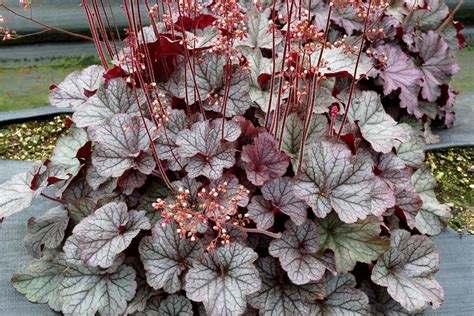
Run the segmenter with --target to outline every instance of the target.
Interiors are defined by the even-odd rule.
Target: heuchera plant
[[[37,196],[54,200],[58,205],[29,220],[25,243],[34,260],[12,277],[13,286],[33,302],[49,304],[53,310],[73,315],[255,315],[323,315],[416,314],[429,306],[439,308],[444,292],[433,276],[439,267],[439,257],[432,241],[426,235],[438,235],[450,218],[450,209],[437,201],[434,192],[435,180],[424,164],[424,137],[433,138],[429,130],[431,121],[451,126],[454,119],[453,105],[456,93],[447,83],[458,68],[452,55],[464,45],[459,26],[442,0],[292,1],[165,1],[159,4],[137,1],[123,1],[123,9],[130,23],[124,43],[113,40],[109,14],[100,1],[83,2],[103,65],[92,66],[69,75],[61,84],[52,87],[50,101],[56,107],[71,107],[76,111],[68,122],[69,134],[60,139],[50,159],[35,163],[31,170],[17,175],[0,186],[0,216],[4,218],[29,207]]]

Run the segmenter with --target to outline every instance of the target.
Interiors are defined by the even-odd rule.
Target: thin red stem
[[[50,30],[52,30],[65,34],[79,38],[90,41],[94,41],[95,40],[91,37],[79,34],[61,29],[55,27],[44,23],[32,18],[31,16],[29,17],[21,14],[13,10],[3,3],[0,3],[0,7],[10,12],[16,16],[20,17],[24,19],[44,27]]]
[[[365,18],[364,28],[361,42],[354,71],[352,78],[351,83],[348,100],[344,107],[344,113],[342,121],[337,136],[337,141],[339,141],[341,134],[348,117],[349,108],[351,103],[357,76],[358,68],[361,58],[364,47],[365,41],[365,34],[366,34],[369,22],[369,17],[371,6],[372,0],[369,0],[368,5],[367,11],[367,15]]]

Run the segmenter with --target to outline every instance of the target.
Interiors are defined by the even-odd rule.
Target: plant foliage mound
[[[67,124],[70,134],[60,139],[50,159],[35,163],[31,170],[17,175],[0,186],[0,218],[4,218],[29,207],[39,197],[56,201],[58,205],[29,219],[25,244],[34,259],[12,277],[13,286],[32,302],[48,304],[53,310],[73,315],[324,315],[415,314],[428,307],[439,308],[443,299],[443,290],[435,278],[440,259],[433,243],[426,235],[438,235],[450,217],[450,208],[438,202],[434,194],[435,181],[423,162],[425,139],[431,140],[430,123],[452,125],[454,118],[453,106],[456,92],[449,87],[449,79],[457,70],[453,55],[464,44],[457,25],[442,0],[352,1],[221,1],[209,2],[167,1],[162,5],[148,6],[148,1],[124,2],[124,11],[130,22],[127,39],[121,44],[106,38],[108,27],[102,19],[93,33],[103,64],[70,74],[61,84],[52,87],[50,103],[60,107],[70,106],[76,111]],[[92,24],[105,12],[84,2],[82,3]],[[149,20],[139,14],[145,7]]]

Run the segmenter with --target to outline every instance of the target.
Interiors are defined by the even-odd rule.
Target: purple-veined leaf
[[[386,210],[395,206],[396,198],[395,194],[393,190],[390,185],[385,182],[381,179],[377,177],[375,177],[372,188],[371,192],[372,202],[372,208],[371,213],[377,216],[382,216]]]
[[[193,316],[193,310],[191,302],[184,296],[175,294],[169,296],[161,302],[158,311],[157,315],[168,316]]]
[[[77,175],[81,167],[81,163],[77,157],[78,152],[88,141],[88,137],[86,131],[79,128],[73,127],[68,130],[68,135],[62,137],[58,140],[54,149],[48,165],[48,169],[58,168],[60,174],[64,174],[62,178],[72,178]],[[60,178],[60,175],[56,175],[56,178]]]
[[[448,223],[451,216],[449,206],[439,203],[434,192],[436,181],[427,167],[424,165],[414,173],[411,180],[423,203],[421,208],[415,218],[417,228],[422,234],[437,235],[445,228]]]
[[[371,211],[371,188],[374,175],[370,164],[360,159],[353,161],[350,150],[343,144],[337,144],[326,141],[320,141],[308,147],[302,166],[302,174],[296,179],[295,186],[295,194],[307,202],[317,217],[323,218],[334,209],[341,220],[347,223],[353,223],[360,219],[365,218]]]
[[[161,315],[158,312],[160,308],[160,305],[163,300],[163,296],[153,296],[153,297],[149,299],[146,303],[145,309],[132,315],[136,316],[157,316]]]
[[[226,67],[228,60],[226,56],[212,53],[200,55],[199,59],[194,68],[194,77],[189,69],[189,65],[184,62],[180,63],[180,71],[176,71],[173,75],[168,85],[165,89],[175,96],[184,99],[188,104],[192,104],[201,100],[205,108],[220,113],[223,109],[223,103],[227,83],[229,87],[225,116],[230,117],[243,114],[252,104],[249,93],[250,89],[250,76],[248,71],[240,68],[234,69],[231,64],[227,69],[233,69],[230,75],[230,82],[226,83],[226,77],[227,74]]]
[[[352,121],[357,123],[363,137],[365,139],[369,142],[374,150],[379,152],[386,153],[390,152],[394,146],[396,140],[403,142],[403,141],[407,140],[408,136],[404,129],[396,124],[398,123],[385,112],[378,93],[371,91],[364,91],[354,94],[349,111],[349,116]]]
[[[189,198],[191,203],[195,204],[198,200],[198,193],[203,184],[195,179],[196,178],[185,177],[177,181],[172,182],[172,185],[175,190],[179,190],[180,188],[183,190],[189,190],[190,194]]]
[[[181,157],[189,158],[189,162],[186,168],[189,177],[194,178],[200,175],[203,175],[212,179],[218,179],[222,174],[224,168],[229,168],[233,166],[235,162],[235,149],[233,143],[240,135],[241,131],[239,125],[231,121],[226,121],[223,123],[222,119],[217,119],[213,121],[201,121],[194,123],[191,129],[186,129],[179,132],[175,142],[179,146],[178,152]],[[228,142],[221,142],[221,132],[222,124],[224,124],[224,132],[223,139]]]
[[[68,211],[61,205],[46,211],[43,215],[38,218],[31,217],[28,222],[28,230],[24,240],[27,249],[33,256],[37,258],[41,256],[43,251],[43,247],[52,249],[58,247],[64,238],[65,234],[65,230],[69,221]]]
[[[265,74],[272,74],[272,59],[264,57],[260,49],[256,48],[242,47],[241,49],[242,53],[245,57],[249,63],[250,77],[250,85],[253,87],[259,88],[259,84],[258,79],[260,75]]]
[[[189,65],[184,61],[179,64],[180,71],[176,71],[172,76],[169,89],[164,89],[170,91],[172,95],[184,99],[188,104],[192,104],[196,102],[200,99],[203,102],[207,100],[211,95],[214,92],[221,90],[224,85],[225,70],[224,68],[227,61],[226,57],[218,54],[208,54],[199,62],[197,62],[194,68],[194,77],[189,69]]]
[[[110,179],[109,177],[104,177],[100,175],[99,174],[94,166],[91,163],[87,165],[86,172],[86,179],[87,183],[93,190],[97,190],[100,186]]]
[[[98,203],[90,198],[85,197],[83,198],[76,199],[66,205],[66,207],[74,224],[78,224],[82,219],[87,217],[95,211],[97,204]]]
[[[364,23],[364,18],[360,17],[355,7],[348,5],[346,6],[340,6],[336,7],[331,18],[332,21],[344,29],[347,35],[352,35],[354,31],[362,31]]]
[[[296,171],[298,163],[301,142],[301,138],[303,134],[303,127],[304,123],[303,120],[298,117],[297,113],[290,113],[287,119],[282,142],[282,150],[291,157],[293,171]],[[326,117],[322,115],[313,115],[306,138],[305,146],[314,142],[318,139],[324,138],[327,134],[329,128]]]
[[[147,179],[146,175],[137,170],[128,170],[118,179],[117,183],[121,190],[122,188],[122,193],[126,195],[130,195],[136,189],[142,187],[145,183]]]
[[[159,223],[156,224],[153,230],[153,236],[142,239],[139,248],[141,259],[145,268],[147,281],[149,285],[155,289],[162,289],[169,293],[174,293],[178,291],[183,287],[185,272],[190,267],[193,260],[198,260],[203,254],[199,242],[195,242],[180,237],[176,231],[178,227],[174,221],[172,221],[164,226]]]
[[[378,177],[383,180],[389,185],[393,188],[397,186],[402,187],[410,181],[411,177],[411,173],[403,160],[398,157],[393,153],[388,153],[386,154],[380,155],[376,163],[376,168],[379,170]]]
[[[289,162],[289,157],[284,153],[280,152],[276,141],[272,135],[266,132],[265,132],[258,135],[254,140],[254,144],[246,145],[242,148],[241,158],[245,163],[245,169],[248,180],[255,185],[262,185],[266,182],[272,179],[283,176],[288,168]]]
[[[422,96],[429,101],[436,101],[441,94],[441,84],[446,83],[459,70],[459,66],[455,62],[454,58],[449,50],[448,45],[441,36],[434,31],[431,30],[426,33],[422,34],[415,39],[415,44],[419,51],[419,54],[423,61],[421,67],[424,77],[422,88]]]
[[[142,230],[150,229],[150,223],[145,215],[145,211],[128,211],[127,205],[122,202],[112,202],[103,206],[83,220],[74,228],[73,232],[79,239],[79,246],[81,257],[88,264],[92,266],[99,266],[103,268],[107,268],[111,266],[119,253],[120,253],[128,247],[134,237]]]
[[[0,185],[0,221],[7,217],[19,212],[29,207],[35,198],[39,196],[47,185],[46,180],[39,183],[36,187],[32,187],[36,174],[40,171],[41,165],[39,162],[34,165],[33,169],[16,175]]]
[[[303,224],[307,216],[307,206],[304,201],[296,197],[294,193],[292,179],[288,177],[280,177],[267,182],[261,187],[262,195],[254,195],[251,202],[247,208],[249,216],[257,225],[258,228],[267,229],[273,226],[275,213],[280,212],[289,216],[292,221],[297,225]]]
[[[309,315],[309,306],[311,298],[316,297],[324,297],[324,291],[325,283],[323,279],[321,282],[314,282],[304,285],[296,285],[291,282],[286,275],[285,271],[280,267],[277,260],[271,257],[263,257],[258,260],[256,264],[262,280],[262,285],[260,290],[250,296],[248,300],[251,305],[259,310],[259,315],[265,316],[272,315],[287,315],[304,316]]]
[[[219,36],[219,29],[213,26],[209,26],[203,29],[196,29],[192,31],[195,33],[186,32],[186,42],[188,49],[202,49],[211,47],[216,40],[217,40]]]
[[[374,283],[387,288],[388,292],[393,299],[398,302],[406,309],[411,312],[423,309],[430,303],[434,309],[439,308],[443,299],[444,294],[441,286],[433,277],[434,273],[438,271],[439,267],[439,256],[436,251],[435,245],[428,237],[420,235],[410,236],[409,232],[402,230],[394,230],[391,236],[391,247],[389,251],[385,253],[383,257],[379,259],[373,269],[371,278]]]
[[[279,258],[282,267],[288,274],[288,276],[292,282],[298,285],[320,280],[324,275],[326,268],[325,264],[316,257],[316,253],[319,248],[319,233],[315,224],[312,221],[308,220],[300,226],[295,225],[293,222],[287,221],[285,225],[285,230],[280,238],[274,240],[270,243],[269,250],[270,255]]]
[[[35,259],[30,262],[21,270],[15,273],[12,278],[11,281],[16,290],[25,296],[30,301],[36,303],[48,303],[51,308],[56,311],[61,311],[61,298],[59,295],[59,287],[62,277],[60,267],[54,263],[54,253],[48,253],[40,259]]]
[[[249,92],[251,99],[254,103],[258,105],[259,109],[264,113],[266,113],[268,109],[268,105],[270,101],[270,91],[272,91],[271,109],[270,110],[271,112],[275,110],[277,106],[278,100],[278,80],[275,80],[275,86],[273,90],[269,88],[265,88],[263,89],[257,86],[251,86]],[[288,97],[288,90],[283,90],[280,99],[280,107],[282,103],[282,100]]]
[[[188,159],[178,154],[178,146],[176,143],[177,136],[180,131],[191,128],[192,124],[196,122],[199,118],[198,116],[189,116],[182,110],[173,109],[169,119],[166,123],[159,127],[157,131],[157,137],[154,143],[158,152],[159,159],[168,161],[168,168],[174,171],[179,171],[188,163]]]
[[[163,291],[157,291],[150,287],[147,283],[144,269],[141,263],[139,258],[135,257],[128,257],[125,262],[135,269],[136,275],[137,289],[135,295],[132,300],[128,302],[127,308],[124,315],[128,315],[132,314],[138,316],[140,312],[144,312],[146,308],[153,299],[155,297],[160,297],[163,293]]]
[[[418,108],[418,95],[421,88],[423,74],[415,65],[409,56],[404,53],[401,49],[395,46],[387,44],[377,48],[377,52],[386,54],[387,62],[382,70],[371,72],[374,74],[378,73],[384,82],[383,87],[383,91],[386,96],[393,92],[399,90],[400,106],[407,109],[408,113],[413,114],[420,118],[422,115]]]
[[[144,155],[149,156],[150,154],[144,152],[150,147],[150,140],[147,131],[147,127],[150,131],[153,138],[154,132],[151,122],[145,119],[146,129],[141,117],[126,115],[128,114],[116,114],[109,120],[99,125],[89,128],[89,135],[96,145],[92,155],[92,163],[97,170],[98,174],[105,177],[120,177],[127,169],[139,169],[142,173],[149,174],[154,169],[154,165],[150,165],[150,159]]]
[[[203,302],[207,313],[212,316],[231,315],[237,315],[243,313],[246,309],[246,297],[250,294],[254,293],[260,289],[261,281],[258,272],[253,263],[259,257],[252,249],[236,243],[232,245],[226,245],[204,255],[202,259],[193,262],[193,266],[187,273],[185,286],[187,297],[194,301]]]
[[[327,286],[325,290],[327,292],[323,300],[313,300],[309,310],[308,315],[322,316],[337,315],[341,315],[362,316],[369,315],[369,301],[367,295],[359,289],[355,289],[356,283],[355,277],[352,274],[347,273],[334,276],[330,274],[326,275]]]
[[[91,97],[80,107],[74,112],[72,120],[80,127],[85,127],[97,125],[102,123],[116,114],[123,113],[133,115],[140,115],[139,107],[144,100],[144,96],[142,90],[133,91],[132,89],[128,87],[126,82],[123,78],[110,79],[106,85],[101,85],[97,91],[96,94]],[[138,103],[136,98],[136,97],[138,97]]]
[[[59,295],[62,303],[62,313],[72,315],[72,314],[83,315],[96,315],[97,312],[103,315],[118,315],[125,312],[128,303],[135,295],[137,284],[135,280],[136,275],[135,271],[132,267],[122,264],[123,259],[116,262],[108,269],[104,270],[86,265],[80,258],[79,251],[79,242],[76,235],[72,235],[67,240],[63,249],[64,253],[55,261],[59,265],[63,275],[59,291]]]
[[[442,23],[449,14],[449,9],[444,0],[426,0],[422,1],[418,0],[421,9],[414,10],[411,18],[408,22],[408,27],[414,27],[415,29],[424,31],[437,29]],[[423,7],[423,2],[427,4]],[[410,2],[414,2],[413,0]]]
[[[225,113],[225,117],[231,118],[237,115],[243,115],[247,109],[249,109],[252,105],[252,101],[250,95],[250,77],[248,71],[241,69],[233,72],[229,84],[229,88]],[[214,90],[210,95],[206,108],[215,112],[219,112],[223,111],[223,96],[226,88],[223,86],[218,90]]]
[[[394,191],[396,198],[396,207],[403,212],[407,224],[411,229],[415,228],[416,224],[415,218],[420,210],[422,203],[421,198],[412,184],[409,182],[404,185],[400,185],[395,187]]]
[[[324,63],[324,67],[321,66],[320,72],[322,75],[331,76],[341,75],[345,77],[349,76],[353,76],[357,62],[357,55],[351,52],[346,52],[343,46],[338,47],[325,48],[322,55],[322,60]],[[371,65],[365,57],[362,57],[358,66],[356,78],[359,79],[367,75],[371,69]],[[320,51],[316,50],[310,57],[312,67],[317,67]]]
[[[381,316],[385,315],[390,316],[412,316],[421,316],[424,314],[420,311],[419,313],[415,312],[413,313],[409,312],[405,309],[398,303],[392,299],[388,293],[386,288],[376,285],[366,280],[362,282],[361,288],[367,295],[369,299],[371,315]]]
[[[333,213],[323,219],[315,221],[320,234],[321,249],[329,249],[334,252],[336,268],[337,272],[347,272],[353,269],[357,262],[371,263],[384,253],[389,247],[389,240],[378,235],[381,233],[380,225],[384,223],[371,215],[365,219],[352,224],[347,224],[340,221],[336,215]]]
[[[152,227],[154,227],[157,222],[163,219],[160,211],[156,210],[152,205],[158,198],[164,199],[168,197],[170,193],[170,191],[166,186],[162,180],[154,178],[153,180],[147,183],[142,194],[139,199],[137,209],[144,210],[146,211]]]
[[[314,16],[315,20],[315,25],[318,31],[324,31],[327,23],[328,14],[329,6],[323,1],[302,0],[302,8],[303,8],[308,10],[312,17]],[[295,15],[298,15],[297,10],[294,10]]]
[[[62,199],[66,201],[71,202],[78,199],[87,198],[97,203],[105,199],[113,197],[117,195],[115,191],[117,184],[117,179],[111,178],[101,185],[96,189],[93,189],[87,182],[84,178],[80,179],[74,179],[64,191],[62,195]]]
[[[275,46],[278,46],[282,39],[279,35],[279,32],[275,32],[275,39],[273,40],[272,32],[269,28],[270,9],[267,9],[261,12],[253,5],[246,13],[247,38],[241,40],[237,40],[235,44],[237,46],[244,46],[256,48],[262,48],[273,49],[273,42]]]
[[[76,109],[85,103],[88,99],[87,93],[88,94],[98,89],[103,79],[103,75],[105,71],[102,66],[92,65],[80,71],[76,71],[68,75],[62,83],[61,83],[50,92],[49,99],[51,105],[58,107],[72,107],[72,109]]]
[[[400,142],[395,145],[396,152],[398,157],[404,161],[406,165],[412,168],[419,168],[423,162],[425,158],[425,154],[424,152],[425,148],[425,144],[424,140],[420,134],[413,128],[407,124],[403,123],[398,125],[406,130],[409,136],[408,141]]]

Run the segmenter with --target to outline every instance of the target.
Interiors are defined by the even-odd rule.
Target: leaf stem
[[[367,31],[368,26],[372,0],[369,0],[368,5],[367,11],[367,15],[365,18],[364,29],[356,62],[350,88],[348,100],[344,107],[344,113],[341,125],[338,132],[337,137],[337,141],[339,141],[342,131],[347,120],[349,109],[352,99],[354,89],[356,81],[357,73],[365,43],[365,38]]]
[[[43,193],[40,194],[40,195],[45,198],[50,200],[53,201],[63,204],[67,204],[68,203],[64,200],[55,198],[50,196]]]
[[[255,228],[248,228],[232,224],[229,225],[248,233],[254,233],[263,234],[273,238],[277,239],[281,238],[281,233],[274,233],[266,230]]]
[[[5,4],[4,3],[0,3],[0,8],[3,8],[16,16],[20,17],[24,19],[44,27],[50,30],[52,30],[72,36],[84,39],[90,41],[94,41],[94,39],[88,36],[83,35],[68,31],[58,28],[52,26],[39,21],[27,16],[21,14],[13,10]]]
[[[460,0],[456,6],[451,12],[448,16],[443,22],[436,30],[437,33],[442,32],[449,24],[449,23],[453,21],[454,17],[454,16],[460,8],[464,3],[464,0]]]
[[[303,126],[303,134],[301,138],[300,145],[300,149],[298,155],[298,159],[297,174],[299,175],[301,171],[302,162],[304,155],[305,145],[309,127],[311,122],[312,115],[313,115],[315,99],[318,88],[319,79],[318,77],[319,73],[319,69],[323,54],[326,44],[329,32],[330,22],[332,11],[333,5],[330,4],[325,28],[324,42],[319,53],[316,69],[315,73],[314,73],[312,85],[309,94],[308,103],[308,110],[305,116]]]

